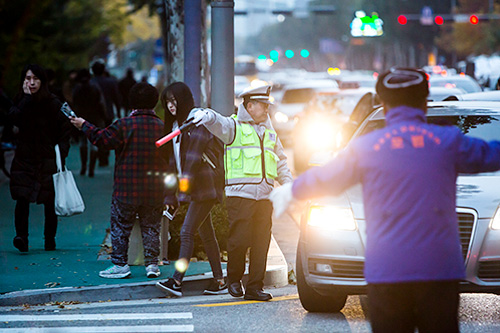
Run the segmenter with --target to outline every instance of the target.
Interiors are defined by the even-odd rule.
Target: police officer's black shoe
[[[268,301],[272,299],[273,298],[271,294],[269,293],[264,292],[263,290],[259,290],[247,289],[245,294],[244,297],[245,300],[251,300],[264,301]]]
[[[242,297],[244,293],[243,291],[243,287],[242,286],[241,281],[236,281],[238,282],[233,282],[228,285],[228,290],[230,295],[234,297]]]

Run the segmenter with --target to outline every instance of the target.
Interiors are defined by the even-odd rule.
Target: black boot
[[[80,175],[85,175],[87,168],[87,155],[88,151],[87,147],[80,147],[81,168]]]
[[[94,171],[96,163],[96,162],[98,156],[98,152],[96,151],[91,150],[90,154],[89,169],[89,174],[88,172],[89,177],[94,177]]]
[[[55,238],[53,237],[46,237],[45,240],[45,247],[44,245],[45,251],[54,251],[56,248]]]

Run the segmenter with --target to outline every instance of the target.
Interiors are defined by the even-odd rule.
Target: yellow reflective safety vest
[[[236,132],[234,140],[231,144],[226,146],[225,153],[225,163],[226,185],[249,184],[258,184],[264,180],[270,185],[274,185],[274,180],[277,176],[277,168],[279,157],[274,151],[277,139],[277,135],[275,131],[271,129],[265,129],[262,140],[252,125],[245,123],[238,123],[236,114],[231,116],[235,120],[236,126]]]

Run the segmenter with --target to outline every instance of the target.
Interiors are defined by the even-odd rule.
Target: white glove
[[[293,182],[289,182],[277,188],[274,188],[269,197],[273,204],[274,210],[274,215],[277,219],[285,212],[295,199],[293,198],[292,189]]]
[[[212,120],[213,115],[210,109],[206,109],[200,108],[194,112],[193,117],[193,121],[196,126],[204,125]]]

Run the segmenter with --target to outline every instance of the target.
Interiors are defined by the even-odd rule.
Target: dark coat
[[[60,111],[61,103],[54,95],[42,100],[37,100],[29,95],[25,95],[18,104],[11,107],[8,115],[19,129],[17,147],[11,168],[11,176],[10,185],[11,195],[14,200],[25,199],[31,202],[44,203],[54,199],[54,188],[52,176],[57,170],[55,158],[55,145],[59,144],[63,161],[68,154],[70,146],[69,142],[72,126],[67,117]]]
[[[104,97],[99,87],[91,82],[83,82],[77,85],[76,85],[73,91],[73,109],[77,116],[83,118],[98,127],[105,127],[107,117]]]
[[[222,203],[224,188],[224,173],[222,155],[218,156],[211,155],[209,147],[213,145],[222,145],[219,139],[214,136],[203,126],[194,127],[188,132],[182,134],[180,151],[182,171],[183,175],[188,176],[190,180],[190,190],[189,194],[179,193],[179,202],[200,201],[215,199]],[[216,171],[206,162],[202,158],[203,153],[206,153],[212,161],[217,167]],[[170,170],[176,170],[175,161],[175,157],[171,156],[169,158]]]
[[[121,105],[120,106],[121,99],[120,95],[117,81],[112,78],[101,76],[96,76],[90,81],[93,83],[98,85],[104,97],[106,109],[108,120],[109,125],[115,117],[115,113],[114,108],[116,108],[116,112],[119,112]]]

